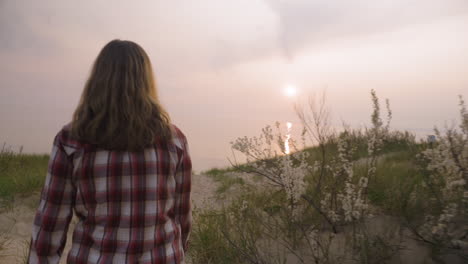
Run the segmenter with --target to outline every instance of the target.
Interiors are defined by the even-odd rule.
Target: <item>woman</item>
[[[34,221],[29,259],[29,263],[58,263],[65,245],[68,227],[74,211],[78,221],[73,233],[72,246],[67,258],[67,263],[183,263],[191,226],[190,192],[191,188],[191,165],[186,138],[180,130],[170,123],[169,117],[158,101],[151,63],[145,51],[137,44],[129,41],[113,40],[102,49],[96,60],[71,123],[63,127],[55,138],[39,207]]]

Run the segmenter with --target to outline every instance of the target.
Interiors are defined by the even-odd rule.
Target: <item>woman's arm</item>
[[[192,165],[189,153],[187,141],[184,136],[184,141],[182,154],[180,158],[179,163],[177,167],[176,178],[175,177],[176,183],[176,218],[180,224],[181,228],[182,236],[182,242],[184,251],[186,251],[188,246],[188,240],[192,225],[191,203],[191,199],[190,195],[191,191],[191,183]]]
[[[59,262],[62,253],[66,242],[66,237],[69,224],[73,214],[72,210],[76,191],[72,183],[71,179],[73,168],[72,162],[67,155],[60,141],[60,132],[55,138],[48,165],[48,171],[44,186],[41,195],[40,203],[34,221],[28,263],[32,264],[41,263],[54,264]]]

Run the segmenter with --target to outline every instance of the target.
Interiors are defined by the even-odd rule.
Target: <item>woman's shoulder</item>
[[[176,125],[172,124],[171,125],[172,137],[172,141],[173,141],[175,145],[181,149],[185,149],[187,146],[187,139],[185,135]]]
[[[54,140],[54,144],[59,146],[63,148],[67,155],[71,155],[79,149],[84,148],[85,148],[87,144],[84,144],[73,138],[71,134],[71,123],[68,123],[62,127],[57,133]]]
[[[172,133],[174,137],[184,138],[185,139],[186,137],[184,133],[182,132],[180,128],[179,128],[174,124],[170,124],[170,126]]]

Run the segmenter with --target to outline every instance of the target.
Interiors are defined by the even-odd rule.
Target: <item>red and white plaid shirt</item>
[[[128,263],[169,264],[184,263],[184,253],[187,248],[188,238],[191,228],[191,204],[190,200],[191,182],[191,162],[186,138],[178,128],[173,126],[173,138],[170,142],[158,141],[151,147],[139,152],[109,151],[75,141],[70,138],[69,126],[66,126],[56,135],[48,166],[48,171],[39,206],[34,221],[29,259],[29,263],[59,263],[65,244],[68,227],[74,211],[79,221],[74,229],[71,249],[67,257],[67,263]]]

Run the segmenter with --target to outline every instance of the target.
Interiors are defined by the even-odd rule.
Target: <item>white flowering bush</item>
[[[368,206],[364,195],[364,191],[367,187],[368,179],[368,175],[362,175],[356,183],[353,170],[354,162],[349,158],[353,154],[354,148],[349,140],[346,140],[347,132],[344,132],[338,141],[338,155],[335,167],[332,167],[332,177],[338,179],[344,183],[344,187],[340,190],[335,191],[334,189],[336,185],[332,187],[333,189],[328,192],[325,192],[324,197],[321,202],[322,207],[332,221],[336,223],[340,221],[351,222],[360,220],[362,216],[364,216]]]
[[[450,129],[444,134],[436,131],[437,141],[430,146],[425,143],[416,143],[415,137],[411,133],[390,130],[392,115],[388,100],[386,102],[386,121],[382,120],[379,100],[375,91],[371,91],[372,107],[371,126],[365,129],[355,130],[347,128],[340,132],[335,131],[330,125],[328,109],[324,105],[324,97],[318,102],[311,98],[307,109],[296,107],[296,111],[303,126],[300,141],[282,134],[281,123],[265,127],[258,137],[241,137],[230,143],[235,154],[240,153],[243,158],[240,163],[235,155],[229,173],[236,171],[235,177],[240,177],[244,180],[223,210],[215,214],[212,230],[220,230],[223,243],[210,243],[213,251],[226,253],[215,254],[218,258],[204,258],[204,263],[303,263],[390,263],[399,258],[406,228],[410,228],[418,239],[436,249],[431,257],[443,263],[442,250],[447,250],[463,259],[467,248],[467,208],[468,116],[464,101],[460,103],[462,120],[460,129]],[[391,230],[381,231],[373,225],[374,218],[392,220]],[[285,149],[285,139],[289,142],[290,149]],[[221,261],[223,254],[230,257]],[[216,250],[217,245],[222,245],[221,250]],[[206,250],[200,242],[200,250]],[[417,165],[423,165],[422,171]],[[297,142],[302,142],[301,148]]]
[[[438,129],[435,129],[436,141],[434,145],[421,153],[420,157],[424,160],[425,168],[427,175],[422,185],[423,189],[430,197],[425,205],[427,210],[425,210],[424,221],[420,228],[415,228],[414,231],[420,239],[440,249],[454,253],[459,254],[468,260],[468,187],[467,183],[468,179],[468,114],[464,100],[460,96],[460,117],[461,117],[459,129],[453,128],[448,128],[445,133],[441,133]]]
[[[284,191],[285,192],[292,210],[299,203],[301,196],[305,191],[306,185],[304,178],[313,171],[313,167],[310,163],[309,158],[309,153],[305,152],[296,152],[289,155],[285,155],[284,145],[284,141],[283,137],[279,131],[280,124],[277,122],[278,135],[274,135],[270,125],[262,129],[262,133],[259,137],[247,138],[248,137],[239,138],[232,143],[232,148],[244,155],[249,165],[243,166],[234,165],[242,172],[254,174],[264,177],[267,181],[265,183]]]
[[[389,100],[386,101],[387,111],[387,122],[385,127],[381,118],[379,99],[373,89],[371,95],[373,106],[373,112],[371,116],[372,127],[366,130],[365,136],[360,133],[346,130],[340,134],[337,140],[337,153],[336,158],[332,161],[332,165],[326,168],[330,168],[331,176],[333,183],[323,191],[323,197],[321,201],[321,207],[331,221],[335,223],[343,222],[348,223],[358,221],[367,216],[368,202],[366,196],[369,180],[375,177],[377,166],[378,157],[385,141],[389,138],[389,128],[392,115],[389,105]],[[357,161],[353,158],[359,144],[355,139],[357,138],[363,138],[367,139],[367,151],[367,157]],[[355,163],[365,163],[367,168],[365,173],[356,176],[354,172]]]
[[[304,148],[307,140],[316,145],[315,151],[299,150],[294,139],[290,141],[294,153],[286,155],[284,147],[284,137],[281,132],[280,123],[276,123],[276,134],[271,126],[264,127],[260,136],[251,138],[245,137],[239,138],[231,143],[233,150],[242,153],[248,163],[240,165],[234,162],[233,166],[244,173],[261,176],[265,180],[255,188],[264,195],[263,189],[274,190],[284,195],[284,203],[276,203],[276,210],[266,211],[269,216],[260,221],[268,234],[283,234],[282,243],[299,261],[307,257],[319,263],[328,263],[333,257],[328,253],[335,234],[342,232],[340,226],[351,224],[360,227],[352,229],[354,238],[363,234],[359,233],[368,214],[368,201],[366,197],[369,179],[375,175],[378,156],[387,137],[391,115],[387,100],[388,121],[385,127],[380,117],[380,107],[376,93],[372,91],[372,98],[374,111],[372,115],[372,127],[364,132],[347,130],[337,135],[329,125],[329,112],[324,105],[324,97],[318,106],[315,100],[311,99],[308,110],[295,107],[303,126],[303,132],[300,137]],[[355,163],[364,164],[367,168],[364,174],[354,175]],[[356,157],[357,148],[365,145],[364,158]],[[249,211],[255,210],[256,206],[249,206]],[[242,202],[243,212],[247,207]],[[257,222],[263,217],[255,217]],[[325,231],[329,235],[322,235]]]
[[[367,203],[363,192],[367,186],[367,175],[362,175],[356,182],[354,172],[354,161],[351,159],[355,149],[348,138],[348,132],[344,131],[340,136],[337,142],[337,147],[338,151],[336,159],[329,168],[333,184],[326,186],[323,191],[322,201],[320,201],[321,209],[335,225],[341,222],[351,222],[360,220],[364,214],[367,207]]]

